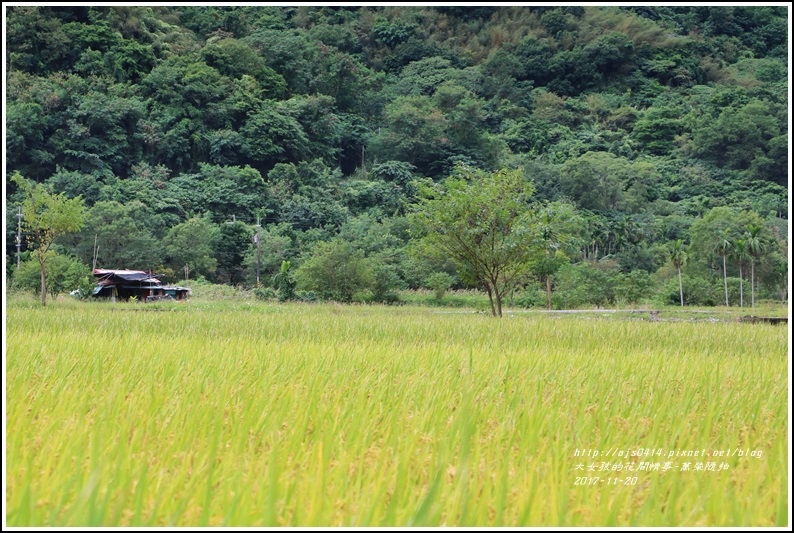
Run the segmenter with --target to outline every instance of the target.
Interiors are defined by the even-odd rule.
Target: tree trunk
[[[681,307],[684,307],[683,291],[682,286],[682,281],[681,270],[680,265],[678,268],[679,286],[680,299]]]
[[[739,266],[740,280],[740,307],[744,308],[743,307],[743,279],[742,266],[740,262]]]
[[[502,296],[504,296],[497,291],[499,290],[494,289],[496,303],[497,309],[497,315],[498,317],[502,317]]]
[[[755,260],[751,261],[751,304],[753,309],[755,308],[754,293],[754,261]]]
[[[487,293],[488,293],[490,305],[493,317],[494,316],[498,316],[495,308],[493,295],[491,287],[489,283],[485,283],[485,288]]]
[[[547,303],[547,309],[551,311],[551,276],[547,274],[546,281]]]
[[[729,307],[728,293],[727,284],[727,276],[726,257],[727,256],[723,255],[723,261],[724,281],[725,299],[726,303],[726,307]]]
[[[38,258],[40,265],[41,292],[41,302],[42,306],[46,306],[46,272],[44,262],[44,258],[43,254],[39,253]]]

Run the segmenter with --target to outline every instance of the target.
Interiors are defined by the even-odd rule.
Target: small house
[[[131,270],[122,270],[96,269],[92,273],[98,281],[93,293],[94,297],[108,298],[114,301],[118,299],[126,301],[134,298],[143,302],[169,299],[186,300],[190,292],[189,288],[174,286],[164,286],[159,279],[150,272]]]

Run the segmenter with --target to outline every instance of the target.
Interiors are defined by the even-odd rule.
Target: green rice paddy
[[[431,308],[258,303],[114,304],[59,302],[42,309],[31,302],[11,302],[6,309],[6,519],[9,526],[783,526],[788,525],[788,328],[725,322],[621,320],[527,313],[497,319],[478,313],[445,313]]]

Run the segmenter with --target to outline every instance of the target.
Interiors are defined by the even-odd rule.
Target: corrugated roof
[[[113,278],[116,278],[127,281],[144,281],[152,283],[160,283],[160,280],[155,277],[151,274],[143,271],[128,270],[95,269],[93,272],[94,276],[105,280]]]

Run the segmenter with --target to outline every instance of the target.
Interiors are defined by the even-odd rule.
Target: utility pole
[[[21,207],[18,207],[18,215],[17,213],[18,221],[18,229],[16,237],[17,259],[17,269],[21,268],[20,267],[21,242],[21,222],[22,216]]]
[[[261,261],[260,234],[260,227],[261,229],[260,221],[260,217],[257,217],[257,223],[256,227],[257,229],[255,237],[257,248],[257,274],[256,279],[258,289],[260,286],[260,265]]]
[[[96,268],[97,258],[98,252],[98,248],[97,244],[98,234],[95,234],[94,252],[93,257],[93,262],[92,271],[97,269]]]
[[[188,268],[188,264],[186,263],[184,267],[185,280],[187,283],[188,279],[188,274],[189,270]]]

